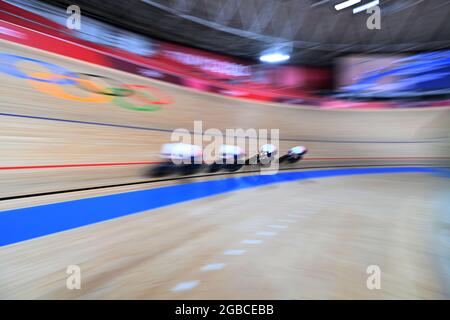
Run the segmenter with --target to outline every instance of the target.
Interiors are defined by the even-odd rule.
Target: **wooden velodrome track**
[[[274,298],[291,299],[314,298],[449,298],[448,252],[442,239],[445,211],[448,206],[448,180],[417,174],[344,177],[290,183],[242,191],[141,213],[7,246],[0,249],[0,298]],[[192,130],[194,121],[203,121],[203,129],[216,128],[224,131],[228,128],[280,129],[280,152],[299,144],[307,146],[310,151],[304,161],[290,168],[324,167],[348,165],[448,165],[449,147],[449,108],[371,111],[353,110],[319,110],[305,107],[260,103],[207,94],[0,41],[0,53],[9,53],[52,63],[76,72],[101,75],[127,83],[154,86],[173,99],[173,103],[160,105],[159,111],[135,111],[110,103],[81,102],[54,97],[37,90],[31,81],[1,73],[0,99],[0,209],[8,209],[152,187],[180,182],[168,181],[56,194],[56,192],[155,180],[146,175],[149,165],[138,163],[159,162],[158,153],[162,144],[170,141],[171,130],[178,128]],[[73,264],[80,265],[83,271],[82,290],[69,290],[65,287],[66,267]],[[382,290],[367,290],[366,285],[366,267],[375,264],[383,271]],[[28,74],[49,71],[35,63],[23,61],[16,65]],[[89,94],[76,86],[66,86],[66,92],[81,97]],[[237,256],[221,254],[228,249],[236,249]],[[189,290],[176,289],[179,283],[194,287]],[[201,271],[204,265],[217,270]],[[270,230],[275,224],[283,228]],[[191,178],[195,181],[207,178]],[[55,193],[43,196],[31,195]]]

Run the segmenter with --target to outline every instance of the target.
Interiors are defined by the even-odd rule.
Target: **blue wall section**
[[[404,92],[426,92],[440,90],[446,90],[447,93],[450,86],[450,49],[444,51],[440,51],[415,55],[405,58],[398,59],[387,66],[383,68],[365,73],[354,83],[346,87],[345,90],[358,93],[361,91],[377,91],[401,93]],[[386,83],[391,83],[390,78],[395,78],[395,86],[392,85],[386,88],[382,88],[383,81],[389,81]]]
[[[238,190],[272,184],[308,179],[312,179],[347,175],[401,173],[441,173],[441,169],[417,167],[407,168],[364,168],[319,170],[283,173],[272,175],[261,175],[230,178],[209,181],[189,183],[184,184],[96,197],[71,201],[0,212],[0,246],[3,246],[99,222],[178,203]]]

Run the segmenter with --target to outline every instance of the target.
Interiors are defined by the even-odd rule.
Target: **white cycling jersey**
[[[270,144],[266,144],[262,146],[260,150],[261,153],[266,154],[271,153],[269,154],[273,155],[277,154],[277,149],[274,145]]]
[[[302,155],[308,150],[303,146],[297,146],[288,150],[288,155]]]
[[[241,157],[245,154],[242,148],[232,145],[222,145],[219,150],[220,154],[223,159],[227,159],[235,157]]]
[[[172,144],[164,144],[161,151],[161,157],[172,160],[189,160],[193,158],[198,158],[202,156],[202,151],[201,147],[195,145],[180,143],[174,143]]]

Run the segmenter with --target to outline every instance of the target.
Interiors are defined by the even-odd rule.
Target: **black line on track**
[[[35,197],[51,195],[71,193],[85,191],[104,189],[118,187],[155,183],[157,182],[174,181],[192,179],[215,176],[234,175],[239,174],[260,172],[262,170],[248,170],[250,171],[230,172],[224,172],[191,176],[174,177],[170,178],[132,182],[99,186],[91,187],[87,187],[72,189],[45,192],[12,196],[4,197],[0,198],[0,201],[14,200]],[[319,167],[317,166],[300,167],[288,168],[279,168],[278,171],[283,171],[305,169],[320,169],[335,168],[358,167],[385,167],[420,166],[433,167],[433,165],[425,164],[375,164],[363,165],[335,165]]]

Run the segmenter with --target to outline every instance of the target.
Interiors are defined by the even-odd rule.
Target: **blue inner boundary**
[[[366,168],[332,169],[282,173],[271,175],[260,175],[229,178],[162,187],[83,199],[19,209],[0,211],[0,247],[31,239],[99,222],[187,201],[244,189],[300,180],[352,175],[371,174],[406,173],[431,173],[449,177],[449,170],[445,169],[418,167],[390,167],[386,168]]]
[[[149,127],[144,127],[131,125],[108,123],[97,122],[78,120],[56,118],[37,116],[26,115],[6,113],[0,113],[0,116],[9,117],[14,117],[30,119],[51,121],[80,124],[102,126],[129,129],[149,131],[164,132],[172,133],[175,129],[169,129]],[[435,143],[447,138],[448,137],[441,137],[427,138],[423,140],[403,141],[393,141],[355,140],[326,140],[322,139],[290,138],[280,138],[279,141],[294,141],[313,142],[336,143],[341,143],[345,144],[348,143],[355,144],[353,143],[372,144],[398,144],[409,143],[413,144],[422,143]],[[194,131],[189,131],[190,134],[194,134]],[[218,135],[210,134],[210,136],[216,136]],[[207,135],[204,131],[203,135]]]

